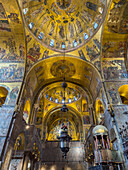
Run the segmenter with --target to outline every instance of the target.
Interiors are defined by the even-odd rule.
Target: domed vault
[[[43,45],[53,50],[58,51],[71,51],[85,44],[91,38],[92,38],[99,29],[104,18],[106,9],[106,1],[97,0],[95,4],[92,0],[86,1],[87,0],[82,1],[82,0],[78,2],[77,0],[54,0],[48,1],[44,0],[46,1],[24,1],[23,4],[23,10],[25,23],[30,33]]]

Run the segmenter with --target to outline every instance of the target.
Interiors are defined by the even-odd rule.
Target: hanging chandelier
[[[68,109],[65,103],[66,98],[65,95],[65,90],[67,86],[67,83],[65,82],[65,78],[64,76],[63,83],[61,85],[64,90],[64,94],[63,99],[64,103],[62,109],[61,107],[61,111],[65,113],[66,112],[68,112]]]
[[[61,144],[61,150],[63,154],[62,156],[66,159],[67,153],[68,152],[70,148],[69,147],[69,143],[72,138],[68,135],[68,130],[67,126],[63,125],[61,128],[61,133],[59,137],[57,138],[60,140]]]
[[[61,127],[61,129],[60,136],[56,137],[59,139],[61,143],[61,150],[63,154],[62,156],[66,159],[67,153],[68,152],[70,148],[69,147],[69,143],[72,138],[68,135],[68,127],[64,125]],[[65,95],[65,90],[67,86],[67,83],[65,81],[65,77],[64,75],[63,82],[61,85],[64,90],[64,92],[63,99],[64,103],[61,109],[62,114],[66,114],[67,116],[68,112],[68,109],[65,103],[66,98]]]

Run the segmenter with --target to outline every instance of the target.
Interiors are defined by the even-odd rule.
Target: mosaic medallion
[[[75,74],[76,70],[74,64],[66,60],[60,60],[54,63],[53,64],[50,71],[51,71],[51,74],[56,77],[64,77],[65,74],[65,77],[71,77]]]

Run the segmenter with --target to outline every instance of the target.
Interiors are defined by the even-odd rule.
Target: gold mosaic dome
[[[81,1],[73,0],[49,0],[51,1],[45,0],[44,1],[38,0],[35,0],[31,1],[23,1],[23,9],[25,25],[32,35],[42,44],[46,47],[55,51],[63,52],[65,51],[66,52],[71,51],[83,45],[91,39],[99,29],[101,25],[105,15],[106,7],[106,0],[98,0],[94,1],[90,0],[79,0]]]
[[[64,104],[64,100],[63,98],[64,94],[63,89],[60,85],[60,87],[56,87],[51,89],[47,92],[46,93],[45,95],[46,99],[47,99],[56,103]],[[79,92],[77,90],[70,87],[67,87],[66,91],[65,92],[66,98],[65,100],[66,104],[74,102],[80,99],[80,97],[81,97]]]
[[[48,90],[45,91],[44,96],[46,99],[52,102],[60,104],[64,104],[64,98],[63,100],[64,94],[64,90],[62,86],[61,87],[62,82],[57,84],[59,85],[56,88],[56,83],[51,85],[53,86],[51,87],[49,87]],[[65,103],[68,104],[78,101],[82,96],[81,92],[81,88],[76,85],[74,85],[71,83],[67,83],[67,88],[65,90]]]
[[[104,135],[108,135],[108,131],[106,127],[102,125],[98,125],[94,127],[92,132],[93,134],[93,136]]]

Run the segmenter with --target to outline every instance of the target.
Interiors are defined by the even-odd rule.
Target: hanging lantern
[[[67,152],[68,152],[70,148],[69,147],[69,143],[72,138],[68,135],[68,130],[67,125],[66,127],[65,125],[61,127],[61,131],[60,136],[56,137],[60,140],[61,144],[61,150],[63,154],[63,156],[66,160]]]
[[[68,130],[67,126],[63,125],[61,128],[60,136],[56,137],[60,140],[61,144],[61,150],[63,154],[63,156],[66,160],[67,152],[68,152],[70,148],[69,147],[69,143],[72,138],[68,135]],[[64,90],[63,102],[64,100],[63,107],[62,106],[61,111],[63,114],[66,113],[68,114],[68,109],[65,103],[65,98],[66,100],[65,94],[65,90],[67,87],[67,83],[65,81],[65,75],[64,73],[63,83],[61,85]]]

